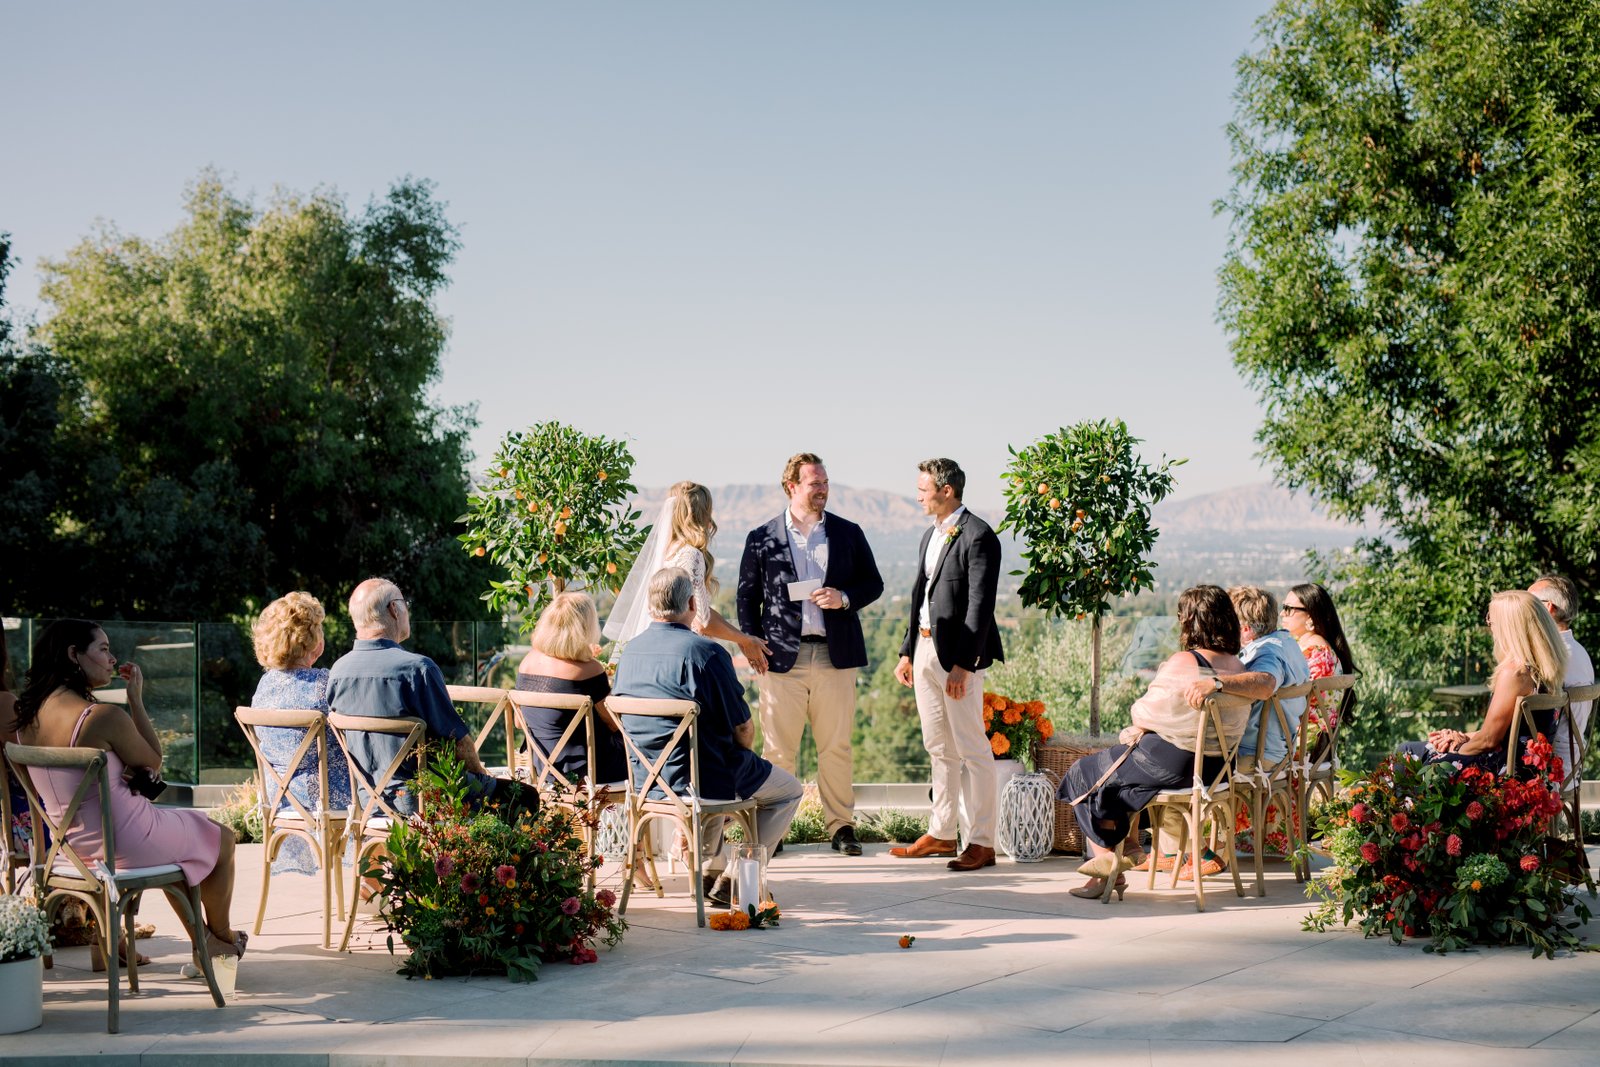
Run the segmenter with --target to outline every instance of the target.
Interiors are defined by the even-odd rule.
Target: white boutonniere
[[[945,534],[944,539],[944,543],[948,545],[958,538],[963,528],[958,524],[949,529]]]

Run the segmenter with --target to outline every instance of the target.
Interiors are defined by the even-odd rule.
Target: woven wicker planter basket
[[[1057,738],[1045,745],[1036,746],[1034,750],[1034,766],[1039,772],[1047,774],[1059,785],[1072,765],[1081,758],[1110,747],[1116,742],[1114,734],[1101,741],[1082,741]],[[1055,805],[1054,850],[1074,854],[1083,854],[1084,840],[1071,806],[1059,798]]]

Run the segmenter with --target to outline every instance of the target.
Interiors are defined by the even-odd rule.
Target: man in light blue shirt
[[[1238,657],[1249,671],[1271,675],[1275,689],[1309,682],[1309,668],[1295,637],[1279,627],[1279,606],[1272,594],[1254,585],[1231,588],[1229,594],[1240,621],[1242,647]],[[1261,717],[1266,711],[1266,700],[1258,700],[1253,704],[1251,716],[1238,750],[1240,767],[1254,766],[1258,757],[1267,764],[1275,763],[1285,756],[1306,705],[1304,696],[1281,701],[1291,733],[1286,738],[1276,715],[1268,715],[1264,752],[1257,751]]]

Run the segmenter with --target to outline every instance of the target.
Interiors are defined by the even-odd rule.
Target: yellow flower
[[[495,909],[492,905],[485,908],[485,914],[488,916],[493,916],[495,913]]]

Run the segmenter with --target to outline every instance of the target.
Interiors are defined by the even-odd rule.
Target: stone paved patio
[[[0,1039],[0,1058],[10,1067],[69,1057],[103,1064],[420,1065],[425,1063],[1028,1064],[1080,1060],[1108,1065],[1313,1062],[1319,1065],[1507,1063],[1568,1066],[1600,1060],[1600,953],[1539,961],[1518,950],[1484,950],[1439,957],[1345,931],[1320,936],[1299,931],[1307,905],[1284,865],[1272,866],[1267,898],[1237,898],[1221,879],[1199,915],[1189,893],[1131,888],[1125,902],[1106,905],[1068,897],[1078,860],[1061,858],[958,876],[931,862],[894,861],[879,844],[854,861],[819,846],[785,850],[772,880],[786,913],[781,930],[742,933],[698,931],[681,874],[665,900],[636,894],[625,943],[590,966],[549,965],[531,986],[496,979],[409,981],[397,976],[380,930],[368,930],[349,956],[320,950],[317,882],[302,876],[276,879],[266,924],[239,971],[239,993],[226,1009],[215,1009],[200,986],[176,974],[186,957],[169,906],[152,897],[142,916],[158,925],[141,996],[123,999],[122,1034],[105,1034],[104,979],[88,970],[87,948],[62,950],[46,980],[46,1016],[41,1030]],[[241,848],[236,925],[254,916],[261,850]],[[895,946],[902,932],[919,938],[909,952]]]

